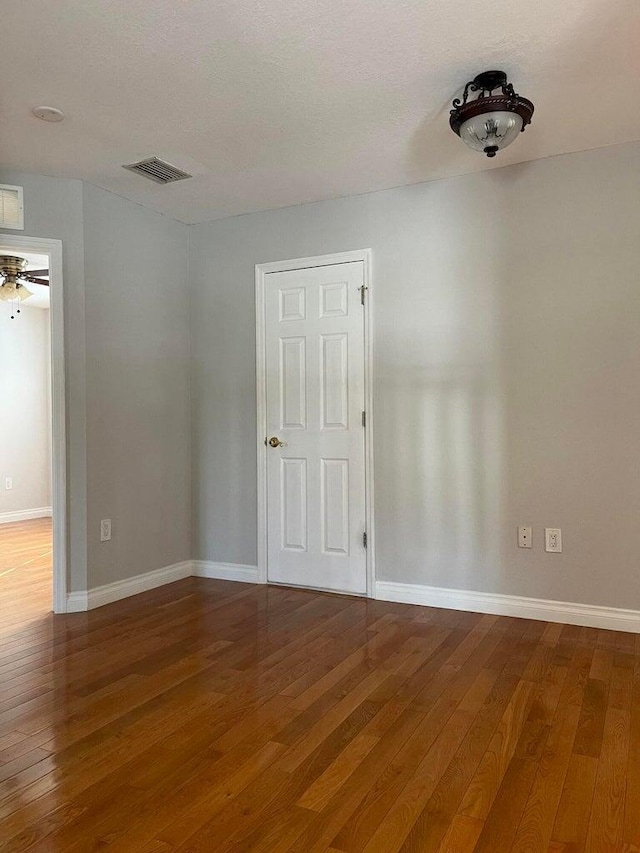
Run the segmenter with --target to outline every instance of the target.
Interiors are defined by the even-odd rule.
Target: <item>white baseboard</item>
[[[80,591],[72,592],[67,594],[66,607],[65,613],[85,612],[89,609],[88,602],[88,591]]]
[[[193,565],[190,560],[173,565],[88,590],[72,592],[67,597],[67,612],[81,612],[93,609],[184,578],[190,577],[193,572]]]
[[[91,589],[73,592],[67,595],[67,613],[82,612],[96,608],[184,578],[193,576],[252,583],[258,583],[258,571],[256,566],[221,563],[206,561],[184,561],[184,562]]]
[[[377,581],[375,585],[375,597],[379,600],[524,618],[636,633],[640,633],[640,611],[586,604],[413,584]],[[208,561],[186,561],[167,567],[85,591],[72,592],[67,597],[67,612],[79,612],[89,610],[190,576],[258,584],[258,570],[256,566]]]
[[[252,583],[258,583],[258,571],[257,566],[230,563],[226,563],[207,561],[193,561],[193,575],[198,577]]]
[[[380,600],[499,615],[504,615],[590,627],[640,633],[640,611],[586,604],[465,590],[381,581],[375,583],[375,597]]]
[[[0,524],[5,524],[47,517],[52,517],[52,508],[50,506],[12,512],[0,513]]]

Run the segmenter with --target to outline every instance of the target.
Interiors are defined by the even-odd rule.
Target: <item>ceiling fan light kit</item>
[[[534,111],[533,103],[515,92],[512,84],[508,82],[506,72],[494,70],[479,74],[465,85],[463,96],[453,100],[450,115],[450,127],[471,148],[481,152],[491,159],[501,150],[511,144],[530,122]],[[476,98],[469,99],[470,93],[478,93]]]
[[[32,296],[32,292],[24,285],[23,281],[41,281],[28,274],[25,269],[28,264],[27,260],[18,256],[0,255],[0,275],[4,279],[0,284],[0,301],[11,303],[11,319],[15,319],[15,315],[20,313],[20,304]]]

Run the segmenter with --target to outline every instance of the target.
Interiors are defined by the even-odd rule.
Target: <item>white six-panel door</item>
[[[267,578],[271,582],[358,593],[366,593],[365,511],[364,370],[364,314],[359,295],[365,279],[363,261],[272,273],[265,275],[265,330],[267,439],[280,442],[276,447],[267,442]]]

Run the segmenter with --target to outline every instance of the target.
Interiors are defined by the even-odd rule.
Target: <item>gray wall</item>
[[[85,589],[192,557],[249,564],[256,562],[254,263],[368,247],[374,250],[376,523],[378,578],[639,608],[640,414],[640,294],[637,271],[640,240],[640,144],[630,144],[401,189],[219,221],[189,228],[80,182],[0,172],[0,181],[25,186],[26,235],[64,240],[71,589]],[[192,433],[189,428],[189,321],[186,289],[188,241],[191,245]],[[565,549],[561,556],[543,553],[542,527],[561,526]],[[517,524],[534,526],[534,549],[526,552],[515,547]],[[98,543],[99,519],[112,517],[115,536],[110,544]],[[189,519],[190,469],[193,473],[193,525]]]
[[[25,302],[21,308],[21,313],[14,321],[10,321],[10,305],[0,302],[0,366],[0,492],[0,514],[51,507],[50,421],[49,370],[49,310],[31,307]],[[13,489],[5,490],[5,480],[9,476],[13,481]]]
[[[87,386],[88,557],[92,587],[190,559],[190,432],[187,226],[94,187],[84,184],[84,242],[86,281]],[[112,518],[113,538],[108,544],[99,542],[100,518]]]
[[[254,263],[371,247],[374,253],[375,355],[374,401],[377,561],[378,579],[640,608],[640,384],[637,379],[640,362],[640,143],[532,162],[460,178],[192,226],[190,230],[194,497],[193,558],[252,564],[256,562],[255,351]],[[543,527],[563,528],[564,554],[544,553]],[[534,526],[534,550],[516,548],[517,524]]]
[[[186,226],[81,182],[4,171],[0,171],[0,183],[23,185],[25,197],[25,231],[3,231],[6,235],[57,238],[63,241],[67,405],[68,485],[70,541],[69,590],[84,590],[190,558],[190,435],[188,358],[187,231]],[[113,540],[109,543],[99,543],[99,520],[105,516],[113,519]]]

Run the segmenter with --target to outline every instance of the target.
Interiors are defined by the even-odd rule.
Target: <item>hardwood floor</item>
[[[30,521],[0,525],[0,642],[4,643],[7,630],[48,614],[52,606],[52,523],[50,517]],[[0,680],[0,689],[4,684]]]
[[[49,575],[38,542],[47,525],[39,523],[0,528],[0,849],[4,851],[109,851],[113,853],[344,851],[471,853],[637,853],[640,849],[640,645],[635,635],[391,604],[275,587],[260,587],[192,578],[85,614],[50,616]],[[2,575],[21,560],[24,566]]]

